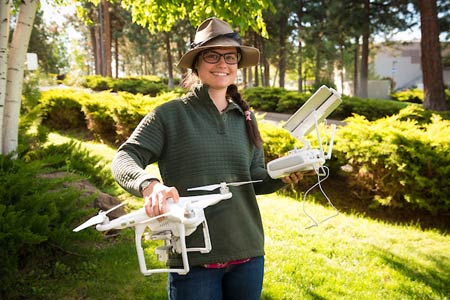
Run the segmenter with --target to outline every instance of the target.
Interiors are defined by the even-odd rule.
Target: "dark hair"
[[[233,84],[227,87],[227,94],[235,103],[239,105],[244,112],[244,114],[246,121],[246,127],[248,135],[250,140],[258,149],[262,148],[263,141],[260,134],[259,130],[255,122],[252,120],[249,106],[245,100],[243,100],[240,94],[236,85]]]

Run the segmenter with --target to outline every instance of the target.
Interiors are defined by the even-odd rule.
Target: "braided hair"
[[[236,85],[233,84],[227,87],[227,94],[235,103],[239,105],[244,112],[246,122],[245,122],[248,135],[251,142],[259,149],[261,149],[263,142],[258,128],[255,121],[254,123],[252,119],[249,106],[246,101],[242,99],[240,94]]]

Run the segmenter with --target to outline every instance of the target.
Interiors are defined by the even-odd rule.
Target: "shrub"
[[[84,98],[88,97],[86,93],[76,91],[67,89],[56,89],[49,91],[43,92],[40,101],[40,107],[42,114],[42,123],[52,128],[59,129],[77,129],[86,127],[85,117],[81,109],[82,105],[81,104]]]
[[[272,160],[280,157],[287,154],[288,151],[292,150],[296,146],[298,146],[299,142],[291,136],[289,132],[279,126],[259,121],[258,123],[260,132],[264,143],[264,151],[265,161],[268,162]],[[258,116],[258,118],[262,118],[262,116]]]
[[[307,101],[312,94],[309,92],[301,93],[280,88],[255,87],[243,90],[242,94],[244,98],[254,110],[268,112],[293,113]],[[382,99],[373,99],[344,96],[342,96],[343,103],[330,115],[330,119],[342,120],[355,114],[363,115],[369,120],[374,120],[396,114],[411,103]]]
[[[108,90],[112,89],[113,85],[112,78],[108,77],[104,77],[99,75],[92,75],[88,76],[85,76],[81,86],[91,89],[95,91],[101,91]]]
[[[415,103],[422,104],[423,102],[424,95],[423,90],[419,89],[415,88],[417,89],[412,89],[401,91],[397,91],[393,93],[390,94],[391,99],[398,101],[405,102],[410,102]]]
[[[101,140],[109,141],[114,142],[116,137],[114,120],[111,113],[113,109],[117,102],[118,97],[107,92],[101,92],[103,93],[98,93],[85,98],[85,100],[81,102],[81,109],[83,112],[86,119],[87,129],[95,135],[93,136]]]
[[[242,91],[242,95],[244,99],[248,102],[251,107],[257,110],[268,112],[274,112],[280,99],[286,92],[286,90],[281,88],[273,88],[255,87],[253,88],[248,88]]]
[[[122,91],[131,93],[136,94],[140,94],[154,96],[167,91],[167,85],[161,82],[159,78],[145,77],[127,77],[125,78],[121,78],[113,80],[112,87],[113,87],[113,91],[118,92]]]
[[[339,129],[336,135],[335,154],[343,165],[347,163],[353,167],[352,177],[355,185],[373,197],[380,203],[386,205],[403,205],[407,203],[414,207],[425,209],[433,213],[447,211],[450,207],[450,186],[443,183],[443,179],[450,177],[450,121],[441,119],[438,115],[432,115],[428,122],[417,121],[418,115],[425,114],[419,106],[409,106],[398,114],[371,122],[364,117],[357,115],[346,120],[347,125]]]
[[[41,95],[39,88],[39,73],[26,72],[26,76],[24,79],[22,94],[21,113],[26,113],[32,110],[38,103],[39,99]]]
[[[49,267],[55,259],[55,254],[63,249],[67,249],[73,240],[72,228],[80,222],[80,217],[88,213],[83,208],[90,199],[81,197],[80,191],[69,188],[61,188],[63,182],[74,180],[74,176],[57,179],[50,179],[39,175],[47,168],[42,162],[38,161],[27,163],[19,159],[12,160],[8,157],[0,156],[0,211],[0,241],[1,245],[0,252],[0,276],[1,280],[0,295],[2,299],[14,299],[16,294],[18,298],[26,298],[30,288],[27,284],[23,284],[23,280],[27,275],[25,270],[38,270],[36,265]],[[40,256],[43,252],[47,256]]]
[[[381,99],[374,99],[366,98],[362,99],[357,97],[342,96],[342,102],[334,112],[330,115],[329,119],[335,119],[342,120],[355,114],[361,115],[365,117],[371,121],[388,116],[391,116],[398,113],[402,109],[411,104],[407,103],[404,103],[396,101]]]
[[[162,82],[160,78],[156,76],[131,76],[123,78],[114,79],[97,75],[91,76],[85,76],[82,85],[87,88],[91,89],[95,91],[102,91],[111,90],[115,92],[119,92],[123,91],[135,94],[141,94],[146,95],[155,96],[168,90],[167,84]]]
[[[282,94],[277,104],[276,111],[282,113],[289,113],[291,114],[297,111],[309,98],[312,94],[308,92],[309,93],[301,93],[294,91],[286,91],[288,92]]]

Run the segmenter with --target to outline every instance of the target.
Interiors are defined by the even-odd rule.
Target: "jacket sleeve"
[[[281,181],[281,179],[272,179],[269,174],[265,166],[264,154],[264,150],[255,148],[250,172],[251,172],[252,180],[262,180],[262,182],[254,183],[255,192],[257,195],[262,194],[267,194],[272,193],[280,189],[286,185],[286,184]]]
[[[130,193],[136,196],[141,196],[139,187],[143,181],[150,179],[158,179],[155,175],[147,173],[145,169],[148,165],[157,161],[163,148],[164,135],[163,126],[159,120],[157,112],[155,111],[145,117],[136,128],[132,134],[119,148],[112,162],[111,167],[112,175],[120,186]]]

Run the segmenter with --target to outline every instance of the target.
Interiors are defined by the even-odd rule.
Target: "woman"
[[[183,98],[170,101],[158,107],[144,118],[126,142],[120,147],[112,165],[113,174],[120,185],[132,194],[144,197],[146,213],[151,217],[165,213],[166,199],[173,198],[176,202],[180,196],[194,195],[188,188],[224,182],[262,180],[262,182],[229,188],[233,197],[205,209],[212,245],[211,253],[189,252],[190,271],[186,276],[169,272],[168,289],[169,299],[194,299],[198,300],[233,299],[260,299],[264,268],[264,239],[262,222],[256,199],[256,194],[271,193],[288,183],[297,183],[302,177],[302,173],[296,173],[277,181],[269,177],[264,164],[262,142],[255,119],[248,106],[241,98],[234,84],[238,68],[256,65],[259,60],[259,52],[256,48],[242,46],[239,37],[225,21],[210,17],[198,27],[192,48],[179,60],[178,66],[192,69],[192,77],[198,79],[199,84],[193,86],[190,93]],[[187,248],[204,244],[201,229],[186,238]],[[162,182],[144,171],[146,166],[158,161]],[[168,265],[175,267],[182,265],[179,256],[169,257]]]

